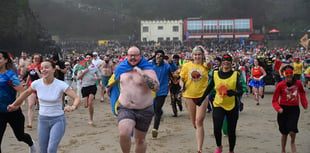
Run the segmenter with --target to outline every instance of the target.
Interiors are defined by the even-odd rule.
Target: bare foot
[[[296,148],[295,144],[291,144],[291,149],[292,153],[296,153]]]
[[[100,99],[100,102],[104,102],[104,99]]]
[[[93,125],[93,121],[89,121],[88,123],[89,125]]]

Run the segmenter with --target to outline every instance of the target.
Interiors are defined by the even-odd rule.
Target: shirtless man
[[[31,63],[31,59],[29,58],[28,57],[26,52],[24,51],[22,51],[21,54],[21,58],[19,60],[18,69],[20,73],[19,74],[19,78],[22,79],[25,75],[27,73],[27,69],[28,67]]]
[[[104,100],[105,88],[111,76],[114,69],[114,65],[113,61],[111,61],[109,56],[107,55],[105,55],[103,60],[98,66],[98,67],[101,71],[101,76],[102,80],[101,81],[101,95],[100,102],[104,102]]]
[[[137,47],[132,47],[127,51],[128,55],[126,60],[125,60],[116,67],[115,73],[116,79],[120,79],[120,94],[119,98],[120,104],[118,116],[118,124],[120,141],[120,145],[123,153],[129,153],[131,146],[131,135],[134,131],[135,145],[135,153],[146,153],[146,142],[145,138],[154,113],[152,103],[153,105],[153,99],[152,90],[159,91],[159,82],[157,78],[156,73],[152,70],[152,66],[148,62],[142,55],[140,51]],[[122,72],[118,72],[122,69],[127,68],[127,70]],[[110,88],[107,89],[107,94],[110,95]]]

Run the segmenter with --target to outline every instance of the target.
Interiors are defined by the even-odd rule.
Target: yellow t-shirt
[[[301,62],[299,63],[294,62],[293,64],[294,70],[294,74],[302,74],[302,72],[303,64]]]
[[[186,63],[183,65],[180,73],[180,77],[184,80],[186,89],[183,94],[183,97],[188,98],[201,98],[204,92],[207,87],[208,83],[208,72],[211,70],[208,68],[206,68],[206,64],[195,64],[191,61],[187,63]]]
[[[215,98],[213,102],[214,107],[221,107],[226,110],[228,111],[232,110],[235,106],[235,96],[227,96],[227,91],[230,90],[236,91],[237,80],[237,76],[238,72],[236,71],[234,71],[232,75],[229,78],[225,79],[221,79],[218,74],[218,71],[214,71],[213,80],[214,78],[214,84],[215,84],[214,88],[216,92]]]

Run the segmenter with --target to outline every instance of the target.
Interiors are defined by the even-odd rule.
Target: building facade
[[[153,41],[157,42],[166,41],[183,41],[183,20],[143,20],[145,21],[141,21],[141,41]]]
[[[245,19],[215,19],[211,20],[201,19],[190,19],[184,20],[184,36],[185,34],[187,40],[190,39],[200,39],[217,38],[221,39],[222,38],[249,38],[250,36],[253,32],[253,23],[251,18],[247,18]]]

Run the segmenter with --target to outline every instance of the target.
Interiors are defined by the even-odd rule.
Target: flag
[[[190,36],[190,34],[187,30],[186,32],[186,41],[188,41]]]
[[[302,38],[301,36],[300,43],[301,45],[307,49],[309,44],[308,34],[305,34]]]
[[[119,81],[117,80],[115,80],[115,74],[113,73],[108,82],[107,88],[111,87],[110,93],[111,95],[110,99],[111,103],[109,104],[111,104],[111,108],[114,115],[116,116],[118,115],[118,111],[119,101],[118,99],[120,94],[120,88]]]
[[[84,60],[80,62],[77,66],[74,72],[75,75],[77,75],[78,71],[81,71],[87,68],[88,68],[87,62],[88,61]]]

